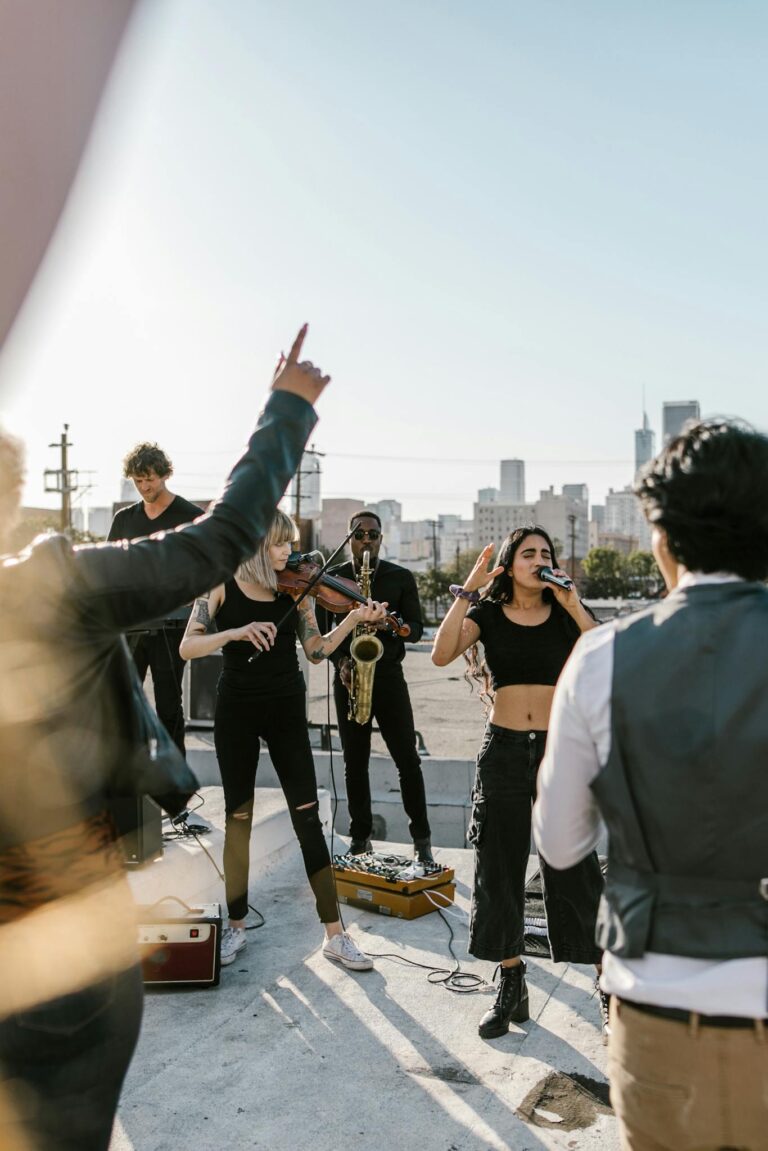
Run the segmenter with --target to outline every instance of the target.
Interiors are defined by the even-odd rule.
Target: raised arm
[[[142,540],[82,547],[75,551],[80,609],[85,628],[91,618],[103,632],[104,626],[120,631],[167,613],[227,580],[243,557],[252,555],[268,527],[277,504],[299,464],[308,437],[317,419],[311,404],[329,380],[313,364],[298,359],[306,329],[303,328],[273,382],[272,393],[262,413],[247,450],[231,472],[222,495],[208,514],[189,526]]]
[[[444,618],[435,637],[431,657],[435,666],[447,666],[480,638],[480,629],[475,622],[466,618],[470,603],[466,598],[457,597]],[[500,567],[488,572],[488,566],[493,554],[494,546],[491,542],[482,551],[463,586],[466,593],[478,591],[504,570]]]

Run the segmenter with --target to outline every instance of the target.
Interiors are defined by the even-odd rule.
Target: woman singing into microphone
[[[295,648],[298,636],[309,659],[316,663],[329,656],[358,623],[375,623],[385,618],[385,608],[371,601],[352,610],[329,635],[320,635],[310,598],[306,598],[283,620],[294,601],[278,591],[277,573],[284,570],[298,530],[290,517],[278,511],[256,554],[240,566],[233,579],[197,600],[179,650],[184,659],[196,659],[223,648],[223,670],[218,684],[214,728],[215,745],[224,791],[226,812],[224,862],[229,924],[222,934],[221,963],[230,964],[247,942],[245,923],[248,906],[249,851],[260,737],[264,739],[285,795],[319,917],[325,928],[324,955],[352,970],[370,970],[373,965],[341,927],[330,859],[318,811],[317,786],[306,718],[306,689]],[[256,648],[261,658],[249,662]],[[208,631],[215,618],[217,630]]]
[[[537,772],[544,753],[550,710],[556,681],[580,633],[597,625],[565,574],[558,569],[554,546],[547,532],[535,525],[514,530],[502,544],[494,570],[487,572],[494,545],[484,548],[435,636],[432,661],[442,667],[468,651],[469,674],[483,684],[482,696],[492,704],[477,762],[469,840],[476,849],[469,945],[470,954],[502,965],[496,1004],[480,1019],[479,1034],[488,1039],[507,1033],[510,1021],[523,1022],[529,1018],[523,951],[526,866],[530,852],[532,803],[535,798]],[[600,954],[594,943],[596,912],[603,883],[596,853],[571,869],[556,872],[540,859],[542,883],[553,961],[599,964]],[[545,568],[571,585],[567,588],[544,583],[538,573]],[[484,645],[484,661],[478,665],[477,641]]]

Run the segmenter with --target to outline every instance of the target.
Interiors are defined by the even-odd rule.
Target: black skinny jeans
[[[143,1008],[143,985],[140,967],[133,967],[90,987],[11,1016],[0,1022],[0,1076],[10,1088],[23,1116],[25,1133],[33,1138],[35,1151],[107,1151],[122,1084],[138,1039]]]
[[[265,740],[288,805],[289,814],[300,845],[306,872],[315,896],[318,915],[322,923],[336,922],[339,916],[329,854],[318,810],[316,778],[306,719],[305,694],[265,698],[218,695],[214,728],[215,746],[224,790],[226,818],[223,860],[227,903],[230,919],[239,920],[246,918],[248,907],[248,881],[255,784],[261,737]]]
[[[179,654],[179,645],[184,630],[169,627],[160,631],[129,636],[129,644],[140,679],[144,681],[148,669],[152,671],[155,705],[158,717],[181,752],[185,756],[185,724],[182,706],[182,679],[185,662]]]
[[[399,663],[390,670],[376,669],[373,686],[371,720],[363,726],[348,718],[349,693],[337,674],[334,681],[334,696],[345,767],[347,800],[350,818],[350,837],[359,840],[369,839],[372,829],[372,814],[369,772],[372,726],[374,718],[398,772],[403,806],[409,818],[409,829],[413,840],[430,838],[425,791],[420,759],[417,752],[414,719],[407,685]]]
[[[479,752],[473,794],[473,812],[467,840],[475,846],[475,869],[468,951],[476,957],[496,962],[521,955],[524,944],[524,897],[526,869],[530,852],[532,803],[535,799],[538,769],[545,751],[546,731],[515,731],[489,723]],[[596,915],[603,884],[597,853],[593,851],[586,859],[566,870],[554,870],[540,856],[540,867],[552,961],[591,964],[599,963],[601,954],[595,944]]]

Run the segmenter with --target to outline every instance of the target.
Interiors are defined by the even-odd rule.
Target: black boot
[[[431,841],[429,837],[414,840],[414,857],[419,863],[426,864],[435,864],[435,860],[432,853],[431,845]]]
[[[368,853],[372,851],[371,839],[362,840],[353,838],[350,843],[347,853],[347,855],[360,855]]]
[[[478,1033],[483,1038],[495,1038],[507,1033],[511,1022],[521,1023],[529,1020],[529,1004],[527,987],[525,981],[526,963],[521,960],[517,966],[500,968],[500,980],[495,1004],[483,1015],[478,1028]]]

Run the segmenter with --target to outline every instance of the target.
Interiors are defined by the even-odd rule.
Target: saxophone
[[[357,624],[350,647],[350,656],[352,660],[351,681],[349,689],[349,703],[348,718],[363,726],[370,720],[372,702],[372,693],[375,665],[383,653],[383,643],[375,633],[375,625],[365,624]],[[371,587],[370,553],[365,550],[358,582],[361,594],[370,599]]]

